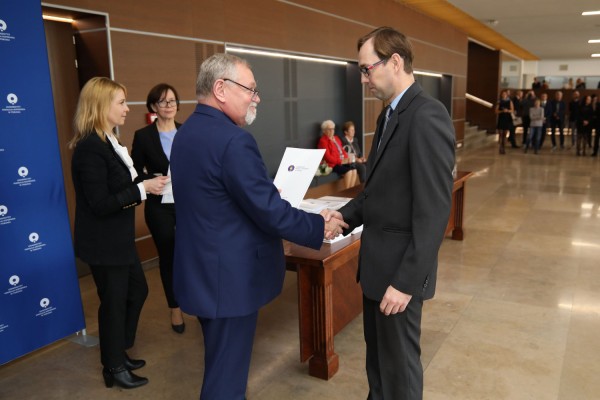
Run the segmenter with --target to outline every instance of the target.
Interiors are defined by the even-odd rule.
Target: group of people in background
[[[600,105],[596,94],[581,96],[578,90],[573,91],[571,98],[568,102],[564,100],[562,91],[555,91],[553,100],[548,100],[548,93],[541,93],[538,98],[535,91],[531,90],[524,96],[521,90],[516,91],[515,96],[511,99],[509,89],[501,91],[500,97],[494,110],[498,116],[497,123],[497,129],[499,136],[499,154],[505,154],[505,143],[507,134],[510,143],[513,148],[518,148],[516,140],[516,130],[517,126],[522,126],[522,144],[525,154],[531,148],[536,155],[542,147],[549,132],[552,143],[552,151],[565,150],[566,132],[571,134],[571,144],[569,148],[576,148],[576,156],[586,156],[586,150],[591,149],[591,157],[597,157],[599,148],[600,130]],[[557,131],[559,136],[557,141],[556,135]]]

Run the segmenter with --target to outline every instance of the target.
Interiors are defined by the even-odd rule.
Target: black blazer
[[[379,135],[375,136],[367,164],[368,175],[362,192],[340,210],[350,229],[363,224],[359,262],[359,278],[364,295],[371,300],[380,301],[390,285],[402,292],[427,299],[434,296],[436,280],[438,251],[444,236],[450,212],[452,195],[455,140],[453,126],[446,108],[442,104],[425,93],[415,81],[405,93],[391,115],[378,150],[376,145]],[[383,112],[378,118],[378,127],[382,124]]]
[[[124,265],[134,263],[137,259],[135,244],[135,215],[134,206],[141,204],[141,197],[138,187],[132,180],[129,170],[114,150],[110,142],[103,142],[94,131],[79,142],[75,148],[72,159],[72,176],[76,197],[74,244],[76,256],[90,265]]]
[[[133,160],[135,168],[138,174],[137,182],[147,179],[152,179],[157,172],[167,177],[169,165],[169,161],[162,147],[156,122],[140,129],[135,132],[131,151],[131,156]],[[162,199],[162,195],[156,195],[148,194],[148,203],[160,203]],[[179,129],[181,124],[175,122],[176,128]]]

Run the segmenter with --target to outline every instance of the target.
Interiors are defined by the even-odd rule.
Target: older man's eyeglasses
[[[252,93],[251,100],[254,100],[259,94],[259,90],[255,89],[252,89],[235,81],[228,78],[223,78],[224,81],[228,81],[233,83],[251,92]]]
[[[379,61],[373,64],[362,67],[359,68],[360,72],[366,77],[369,77],[372,69],[381,64],[386,62],[388,60],[387,58],[385,59],[379,60]]]
[[[157,104],[160,108],[164,108],[177,106],[177,100],[173,99],[174,100],[168,100],[168,101],[163,99],[163,100],[158,101]]]

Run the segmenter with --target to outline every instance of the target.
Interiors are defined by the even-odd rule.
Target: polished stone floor
[[[600,398],[600,194],[600,159],[575,157],[572,150],[552,152],[546,147],[538,156],[511,149],[502,157],[492,145],[480,149],[458,152],[458,169],[476,172],[467,185],[464,241],[445,240],[441,248],[437,297],[425,304],[422,341],[426,400],[481,400],[485,399],[580,400]],[[147,386],[131,391],[105,388],[101,378],[98,347],[87,348],[64,340],[0,368],[0,399],[198,399],[202,373],[202,339],[196,319],[188,316],[186,334],[178,335],[171,331],[157,268],[147,271],[151,294],[143,310],[137,343],[131,355],[145,358],[149,364],[139,372],[151,380]],[[299,362],[296,284],[295,273],[288,273],[283,294],[261,311],[247,393],[250,400],[315,399],[350,400],[367,398],[367,385],[363,366],[364,348],[360,316],[335,337],[335,348],[340,358],[340,371],[329,382],[307,376],[307,365]],[[81,282],[88,334],[97,335],[96,310],[98,305],[93,282],[86,276]]]

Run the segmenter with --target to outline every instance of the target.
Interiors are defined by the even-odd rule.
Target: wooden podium
[[[362,292],[360,286],[356,281],[361,234],[359,233],[330,244],[323,244],[318,251],[284,241],[287,268],[297,272],[300,349],[300,361],[309,361],[309,375],[327,380],[334,376],[339,368],[339,358],[334,349],[334,336],[362,312]],[[452,240],[463,240],[463,213],[466,181],[473,173],[459,171],[454,181],[452,207],[446,234],[452,233]],[[335,194],[341,197],[355,197],[362,189],[362,185]]]

